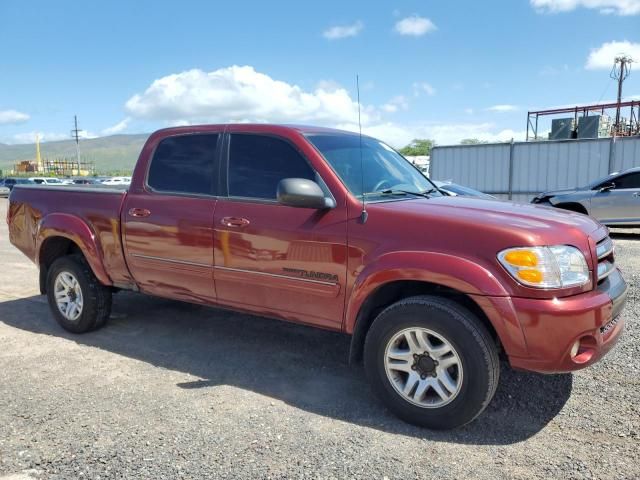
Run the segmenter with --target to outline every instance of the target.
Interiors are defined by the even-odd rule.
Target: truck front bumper
[[[587,367],[602,358],[616,343],[620,337],[624,327],[624,321],[621,315],[627,296],[627,286],[619,270],[616,270],[593,291],[565,298],[544,300],[519,298],[512,298],[511,301],[526,343],[526,355],[510,355],[505,344],[511,366],[518,369],[547,373],[555,373],[572,371]]]

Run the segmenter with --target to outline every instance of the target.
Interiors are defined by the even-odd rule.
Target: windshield
[[[359,135],[335,134],[310,134],[306,137],[320,152],[352,193],[358,197],[362,197],[363,189],[367,198],[377,197],[376,199],[395,193],[402,195],[401,191],[418,193],[427,192],[436,196],[441,195],[430,181],[403,157],[390,147],[378,140],[368,137],[364,137],[360,140]],[[360,166],[364,165],[364,176]],[[362,141],[362,150],[359,148]]]
[[[50,178],[45,180],[45,182],[49,184],[55,184],[64,183],[60,180],[55,178]]]

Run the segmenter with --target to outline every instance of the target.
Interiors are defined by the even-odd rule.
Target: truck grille
[[[599,283],[615,270],[615,266],[614,255],[615,251],[613,242],[610,237],[607,237],[599,242],[596,247],[596,252],[598,261],[597,268],[597,278]]]

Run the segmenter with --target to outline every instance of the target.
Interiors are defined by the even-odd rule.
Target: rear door
[[[613,183],[616,188],[596,193],[591,200],[591,215],[600,221],[607,224],[640,224],[640,171],[621,175],[613,179],[607,180],[606,184]]]
[[[346,205],[327,210],[282,206],[275,200],[278,182],[284,178],[304,178],[316,181],[330,194],[320,178],[300,151],[287,139],[270,135],[250,133],[233,133],[228,135],[228,180],[223,187],[228,191],[228,198],[220,197],[214,217],[215,239],[215,280],[219,303],[270,315],[274,315],[330,328],[340,329],[344,304],[344,288],[346,277]]]
[[[223,132],[178,135],[165,138],[158,145],[152,157],[143,189],[129,192],[123,210],[123,233],[127,262],[133,277],[144,292],[174,299],[202,302],[214,302],[216,297],[213,281],[213,217],[216,204],[216,192],[219,145]]]

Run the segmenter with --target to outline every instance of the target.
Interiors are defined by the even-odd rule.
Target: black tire
[[[66,330],[73,333],[85,333],[102,327],[110,316],[112,301],[112,295],[111,290],[100,283],[84,259],[81,255],[71,255],[56,259],[48,270],[47,281],[47,295],[50,308],[57,322]],[[76,278],[82,294],[83,304],[80,315],[74,321],[67,319],[58,307],[55,296],[55,281],[61,272],[68,272]]]
[[[364,360],[366,373],[374,390],[390,410],[403,420],[409,423],[433,429],[450,429],[464,425],[475,419],[489,404],[495,393],[499,378],[499,361],[496,343],[480,320],[466,308],[451,300],[433,296],[417,296],[402,300],[388,307],[378,315],[367,334],[364,350]],[[387,375],[385,367],[386,346],[398,333],[410,328],[424,328],[436,333],[453,346],[461,362],[462,373],[457,392],[449,402],[437,408],[429,408],[412,403],[398,392]]]

